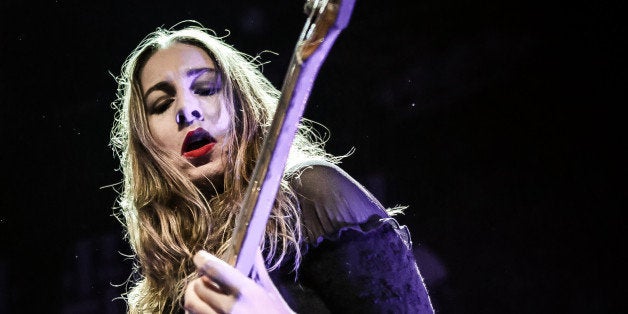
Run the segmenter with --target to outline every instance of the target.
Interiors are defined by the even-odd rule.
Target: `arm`
[[[185,307],[188,312],[194,313],[207,312],[245,312],[262,308],[269,313],[291,313],[293,309],[300,313],[330,311],[334,313],[356,312],[365,313],[433,313],[428,294],[409,246],[409,235],[402,236],[407,230],[398,226],[374,197],[339,168],[328,164],[308,166],[294,182],[302,211],[304,228],[307,235],[306,252],[299,270],[299,282],[285,285],[294,280],[294,276],[286,276],[293,279],[274,281],[279,286],[280,294],[268,276],[260,254],[255,267],[258,271],[257,283],[222,261],[206,253],[197,254],[195,261],[202,276],[191,282],[186,289]]]
[[[356,312],[361,313],[433,313],[427,291],[411,252],[399,236],[394,226],[385,222],[376,222],[373,227],[365,226],[363,230],[348,229],[342,232],[334,239],[325,239],[316,247],[310,249],[302,265],[302,282],[316,291],[332,313]]]
[[[395,220],[388,216],[383,206],[363,187],[339,168],[328,164],[316,164],[306,168],[294,182],[294,186],[297,191],[303,215],[303,223],[308,239],[307,250],[299,271],[300,283],[307,289],[313,290],[331,312],[389,313],[433,313],[428,294],[412,253],[408,230],[398,225]]]

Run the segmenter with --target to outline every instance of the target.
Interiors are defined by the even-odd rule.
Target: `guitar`
[[[256,254],[263,238],[267,222],[285,170],[286,161],[308,98],[319,70],[339,34],[348,24],[356,0],[308,0],[303,8],[308,17],[296,45],[283,83],[277,108],[245,194],[241,209],[237,217],[231,240],[230,247],[225,259],[243,274],[251,277]]]

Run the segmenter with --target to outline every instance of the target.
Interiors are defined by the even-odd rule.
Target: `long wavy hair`
[[[261,73],[259,60],[236,50],[198,23],[194,22],[190,25],[180,24],[168,29],[158,28],[142,40],[123,64],[120,76],[116,78],[118,85],[117,100],[112,104],[116,112],[110,144],[120,161],[120,170],[123,175],[122,189],[119,194],[116,215],[125,228],[125,238],[129,241],[136,264],[128,292],[123,296],[127,301],[129,312],[175,312],[181,309],[181,302],[187,282],[195,276],[195,268],[191,259],[196,250],[203,249],[222,257],[227,250],[234,223],[278,101],[279,92]],[[149,131],[145,106],[142,96],[139,77],[144,65],[155,52],[174,43],[184,43],[201,48],[214,60],[224,83],[220,96],[228,103],[233,122],[228,133],[223,189],[209,194],[204,187],[217,185],[213,182],[193,182],[175,166],[176,157],[159,148]],[[300,247],[302,234],[298,204],[288,181],[296,164],[310,159],[320,159],[336,163],[340,159],[326,153],[323,146],[324,140],[314,128],[311,121],[304,119],[292,146],[286,172],[273,207],[262,244],[267,266],[271,270],[289,260],[293,269],[298,268],[301,254]]]

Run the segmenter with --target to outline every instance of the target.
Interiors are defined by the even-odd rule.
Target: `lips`
[[[217,142],[207,131],[202,128],[198,128],[194,130],[189,132],[188,132],[184,140],[181,151],[182,156],[190,158],[194,158],[199,157],[205,155],[211,151]]]

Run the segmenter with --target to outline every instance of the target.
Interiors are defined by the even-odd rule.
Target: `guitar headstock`
[[[296,56],[300,63],[308,59],[323,43],[331,34],[336,35],[347,26],[354,6],[355,0],[308,0],[304,7],[304,12],[308,15],[308,19],[302,32],[300,38],[296,53]]]

